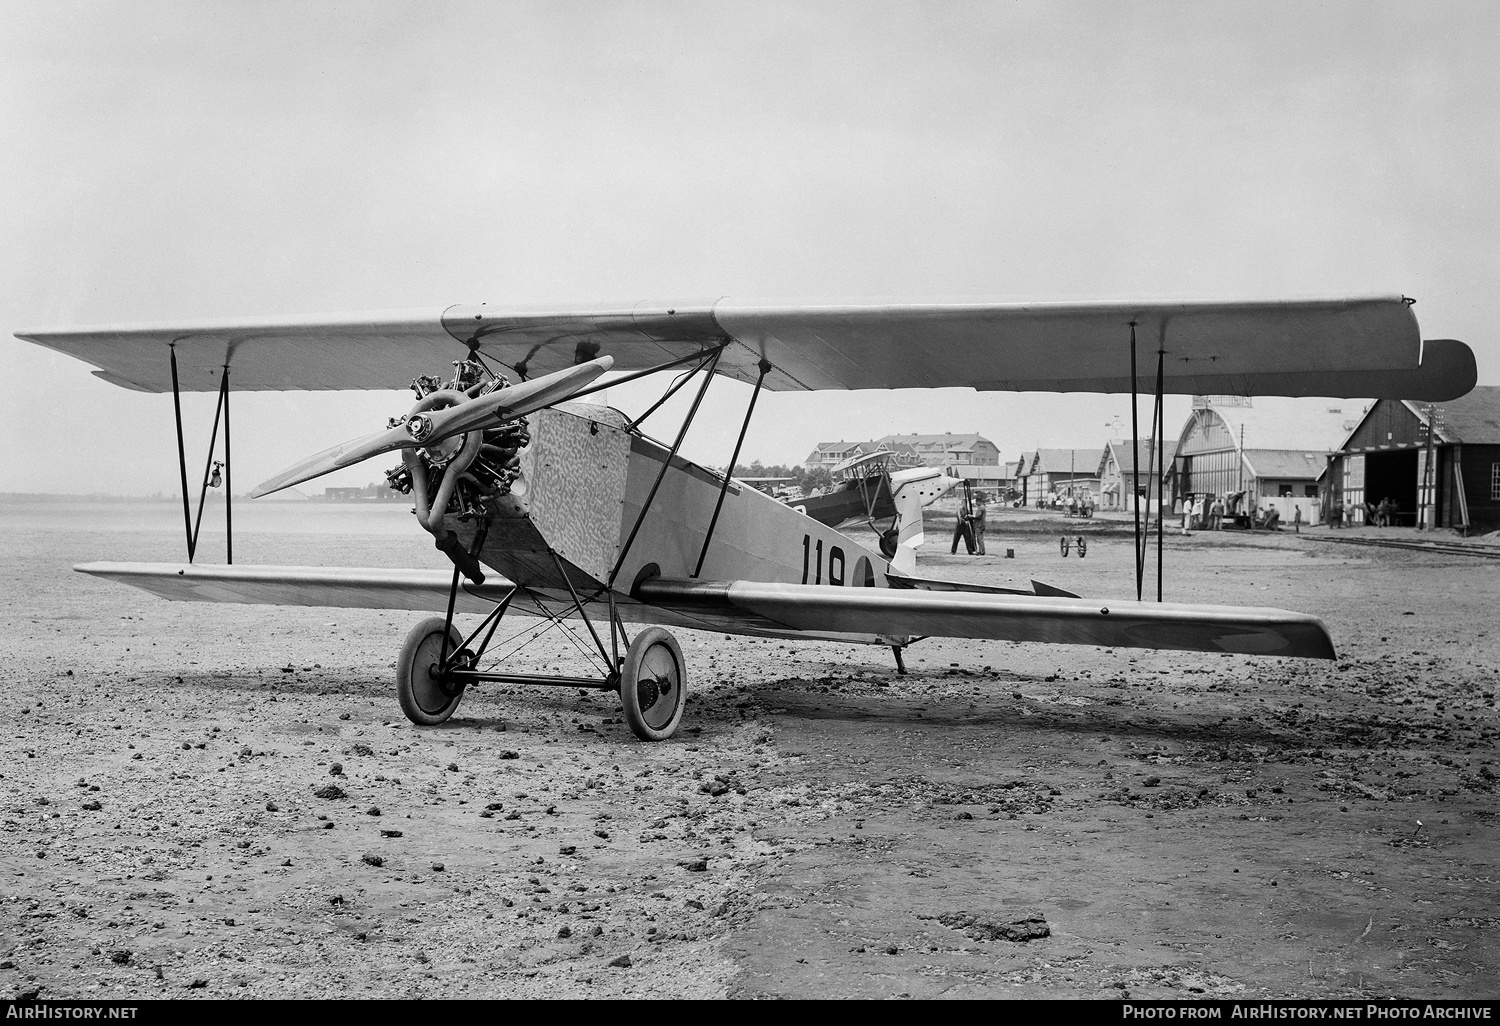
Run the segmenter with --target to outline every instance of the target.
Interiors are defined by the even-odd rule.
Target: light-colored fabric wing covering
[[[736,582],[677,581],[658,579],[642,583],[638,594],[643,600],[680,611],[730,609],[796,630],[948,637],[1333,659],[1336,654],[1324,624],[1314,616],[1270,608],[1227,607],[1050,597]]]
[[[932,636],[1334,659],[1334,649],[1323,623],[1315,617],[1276,609],[1200,606],[996,594],[729,582],[656,580],[641,584],[638,599],[655,608],[680,613],[685,624],[740,623],[750,632],[811,632],[820,636]],[[444,611],[452,575],[444,570],[200,565],[100,562],[77,565],[77,571],[138,587],[163,598],[185,601]],[[456,609],[465,613],[488,613],[508,588],[501,581],[459,588]]]
[[[617,372],[640,369],[725,344],[718,372],[753,383],[763,358],[773,365],[765,386],[777,390],[968,387],[984,390],[1128,392],[1131,388],[1130,337],[1133,322],[1137,339],[1137,382],[1142,392],[1154,391],[1157,351],[1164,351],[1164,390],[1169,393],[1358,397],[1444,401],[1466,393],[1477,379],[1473,354],[1462,342],[1422,339],[1410,303],[1399,296],[1342,299],[1234,302],[851,304],[772,304],[729,300],[558,308],[456,306],[441,310],[169,324],[37,329],[17,335],[89,362],[105,380],[153,393],[170,390],[169,345],[177,351],[181,388],[216,390],[225,364],[237,390],[402,388],[419,374],[441,372],[471,344],[514,376],[533,377],[603,355],[613,356]]]
[[[450,571],[412,569],[254,565],[203,565],[159,563],[97,562],[75,565],[76,571],[140,588],[167,600],[183,601],[432,611],[441,613],[446,610],[452,575]],[[467,613],[487,613],[495,604],[461,587],[455,609]],[[493,593],[497,602],[505,588],[486,585],[487,595]]]

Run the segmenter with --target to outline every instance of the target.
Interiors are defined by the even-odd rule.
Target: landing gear
[[[879,546],[881,554],[888,559],[895,559],[899,546],[899,529],[894,526],[880,533]]]
[[[1060,546],[1061,556],[1065,558],[1069,555],[1071,541],[1069,537],[1065,535],[1060,538]]]
[[[1081,535],[1076,537],[1076,547],[1079,558],[1086,558],[1087,546],[1086,538]]]
[[[639,633],[631,643],[623,660],[619,685],[625,720],[635,735],[643,741],[662,741],[672,736],[678,728],[685,705],[685,677],[683,657],[678,643],[668,631],[659,627],[650,627]]]
[[[459,632],[442,618],[434,617],[420,622],[408,634],[396,662],[396,687],[398,700],[405,715],[414,723],[428,726],[440,724],[447,720],[459,706],[466,686],[464,681],[455,681],[450,674],[441,672],[440,665],[445,653],[444,639],[445,625],[448,638],[446,652],[451,666],[464,641]]]

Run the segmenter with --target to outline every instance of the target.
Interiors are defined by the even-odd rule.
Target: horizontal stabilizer
[[[655,579],[638,586],[639,599],[673,609],[731,609],[795,630],[929,636],[1335,659],[1333,644],[1322,622],[1314,616],[1270,608],[1230,607],[940,591]]]

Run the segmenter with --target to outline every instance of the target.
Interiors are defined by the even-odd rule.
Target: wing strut
[[[1134,509],[1134,547],[1137,599],[1141,600],[1142,586],[1142,547],[1139,472],[1138,460],[1139,452],[1137,352],[1136,321],[1132,320],[1130,326],[1131,389],[1132,409],[1132,472],[1133,484],[1132,505]]]
[[[1153,471],[1158,475],[1156,494],[1158,520],[1157,525],[1157,602],[1163,602],[1164,488],[1165,466],[1164,437],[1164,348],[1159,340],[1156,380],[1150,439],[1152,446],[1148,463],[1148,482]],[[1137,601],[1143,598],[1146,553],[1149,545],[1149,534],[1143,534],[1140,513],[1138,394],[1136,321],[1130,321],[1132,425],[1132,465]],[[1147,499],[1148,515],[1145,527],[1148,533],[1150,528],[1149,518],[1150,498],[1148,493]]]
[[[612,590],[616,579],[647,515],[661,484],[679,449],[713,378],[714,372],[723,350],[722,346],[714,350],[695,367],[693,373],[706,368],[704,380],[649,492],[606,581],[606,588]]]
[[[1163,600],[1163,563],[1164,513],[1163,500],[1166,469],[1164,463],[1164,404],[1163,400],[1164,376],[1164,350],[1159,341],[1155,404],[1155,424],[1156,450],[1154,454],[1154,461],[1157,466],[1157,507],[1158,511],[1157,534],[1157,600],[1160,604]]]
[[[766,375],[772,369],[772,365],[763,356],[758,364],[759,374],[747,408],[747,412],[729,462],[714,509],[692,577],[697,578],[700,573],[710,545],[735,466],[754,411],[757,399]]]
[[[173,390],[173,398],[187,551],[189,563],[194,561],[208,489],[220,485],[220,467],[225,488],[226,562],[233,565],[232,536],[232,489],[229,393],[229,365],[224,365],[196,516],[192,515],[188,490],[185,445],[175,344],[168,346]],[[213,458],[221,417],[224,429],[224,460],[215,462]]]

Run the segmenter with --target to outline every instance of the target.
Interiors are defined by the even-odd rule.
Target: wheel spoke
[[[413,674],[413,694],[419,707],[425,712],[436,715],[447,705],[451,697],[444,688],[440,679],[433,675],[432,670],[438,663],[442,655],[443,635],[435,632],[424,639],[418,651]]]
[[[642,669],[643,675],[647,674],[659,680],[664,679],[675,686],[677,682],[677,666],[669,650],[659,644],[648,651],[642,661]]]

